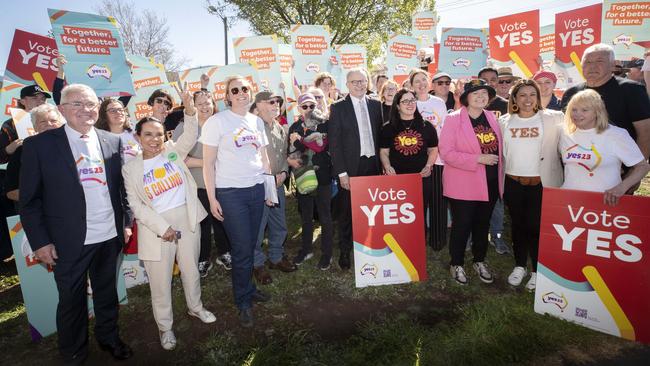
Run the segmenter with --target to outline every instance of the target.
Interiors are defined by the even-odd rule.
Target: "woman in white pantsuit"
[[[178,264],[189,314],[198,318],[206,324],[217,320],[212,313],[204,309],[201,299],[200,277],[198,270],[198,261],[200,245],[200,222],[207,214],[203,207],[198,201],[196,184],[184,161],[190,151],[198,139],[198,123],[192,95],[187,91],[182,95],[185,107],[184,132],[177,142],[170,141],[164,142],[165,131],[162,122],[152,117],[143,118],[136,124],[136,136],[142,148],[142,152],[123,167],[122,173],[124,178],[129,204],[135,216],[138,226],[138,256],[144,263],[149,279],[154,317],[159,328],[161,345],[165,350],[173,350],[177,344],[172,328],[173,321],[171,283],[174,259]]]

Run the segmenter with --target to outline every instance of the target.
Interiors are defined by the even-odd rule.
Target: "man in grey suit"
[[[350,268],[350,255],[352,248],[352,226],[350,190],[350,177],[380,175],[380,169],[378,140],[382,123],[381,112],[381,102],[367,97],[368,73],[363,69],[354,69],[347,72],[346,83],[350,93],[347,97],[332,104],[330,112],[329,128],[330,150],[334,172],[338,177],[341,189],[338,194],[339,204],[339,245],[340,251],[339,264],[341,268],[345,270]]]

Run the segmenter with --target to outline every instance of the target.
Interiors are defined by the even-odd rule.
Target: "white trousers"
[[[190,231],[189,223],[187,217],[187,209],[185,205],[161,213],[174,230],[181,231],[181,237],[177,243],[160,240],[161,250],[161,261],[143,261],[149,280],[153,312],[157,324],[160,331],[167,331],[172,329],[173,320],[172,301],[172,293],[171,289],[173,270],[175,259],[178,264],[181,274],[181,278],[187,306],[190,311],[197,312],[203,309],[201,298],[200,276],[198,270],[198,261],[200,246],[200,228],[197,223],[194,233]]]

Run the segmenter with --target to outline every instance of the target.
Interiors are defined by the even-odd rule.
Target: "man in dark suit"
[[[338,175],[341,189],[339,193],[339,244],[340,252],[339,265],[344,270],[350,268],[350,253],[352,249],[352,223],[350,190],[350,177],[361,176],[370,176],[380,174],[380,167],[378,155],[379,145],[378,140],[381,127],[381,102],[366,96],[368,81],[367,72],[362,69],[355,69],[348,72],[346,83],[350,93],[347,97],[332,104],[330,112],[329,131],[330,151],[333,164],[334,173]]]
[[[125,218],[126,203],[121,172],[120,138],[93,127],[98,117],[99,101],[93,90],[86,85],[74,84],[64,88],[59,108],[68,124],[26,139],[23,145],[22,166],[20,180],[20,213],[23,227],[37,259],[46,264],[53,266],[59,297],[56,317],[59,348],[66,364],[82,364],[87,356],[88,341],[87,276],[91,281],[95,318],[95,336],[101,348],[110,352],[115,359],[128,359],[132,354],[130,347],[122,342],[118,334],[118,300],[116,286],[117,259],[122,246],[131,229],[125,230],[124,222],[131,222],[130,218]]]

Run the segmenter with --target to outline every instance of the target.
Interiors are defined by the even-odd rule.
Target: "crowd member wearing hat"
[[[497,254],[508,254],[511,250],[503,238],[504,226],[504,205],[502,199],[499,198],[495,203],[490,222],[490,242],[495,248]],[[501,116],[507,114],[508,102],[507,100],[498,95],[494,94],[491,98],[485,109],[494,113],[498,120]],[[498,90],[499,85],[499,75],[496,69],[487,67],[480,70],[477,77],[486,81],[494,90]]]
[[[442,72],[440,72],[433,76],[432,81],[432,95],[436,96],[444,101],[448,112],[455,110],[457,101],[454,97],[454,93],[450,91],[450,87],[452,80],[449,74]]]
[[[400,86],[393,80],[389,80],[384,83],[379,91],[379,98],[382,103],[382,120],[383,124],[389,121],[390,117],[390,113],[394,97]]]
[[[313,214],[315,205],[321,225],[321,256],[318,263],[318,268],[322,270],[328,270],[331,266],[333,246],[333,225],[331,215],[331,188],[332,174],[331,159],[329,153],[328,132],[329,122],[323,118],[315,110],[317,102],[312,93],[303,93],[298,99],[300,119],[289,128],[289,152],[295,151],[304,156],[311,156],[311,164],[318,167],[316,174],[318,186],[315,192],[308,194],[296,193],[301,214],[302,234],[302,245],[300,250],[293,261],[298,266],[314,256],[312,247],[314,219]],[[294,168],[298,168],[307,162],[302,159],[294,159],[292,154],[289,159],[289,164]],[[320,134],[320,143],[307,137],[315,133]]]
[[[401,89],[396,94],[393,100],[390,121],[382,127],[380,142],[380,157],[385,174],[389,175],[419,173],[422,178],[423,200],[424,214],[430,205],[432,194],[431,172],[438,154],[438,139],[434,127],[423,119],[417,108],[417,101],[413,92],[406,89]]]
[[[264,174],[270,174],[269,160],[265,148],[268,144],[263,120],[249,112],[252,95],[251,85],[246,78],[237,75],[229,77],[224,83],[226,91],[226,103],[229,108],[210,117],[203,127],[200,141],[203,145],[203,172],[211,213],[223,223],[231,243],[232,267],[231,275],[235,302],[239,310],[239,319],[242,327],[252,327],[254,322],[252,307],[253,302],[268,301],[271,297],[256,289],[252,279],[254,252],[265,203]],[[272,204],[268,199],[265,204]]]
[[[635,141],[641,151],[647,160],[650,155],[650,100],[644,86],[632,80],[613,76],[611,72],[615,63],[615,56],[613,48],[606,44],[597,44],[589,47],[585,50],[582,59],[582,65],[585,82],[567,89],[562,99],[562,106],[565,111],[573,95],[580,91],[587,89],[593,89],[601,96],[605,104],[609,118],[612,124],[625,129]],[[639,187],[632,187],[630,194]]]
[[[287,147],[288,143],[287,134],[277,120],[280,114],[280,97],[269,91],[263,91],[256,94],[251,110],[264,121],[265,132],[269,142],[266,149],[270,164],[271,173],[275,176],[279,203],[273,207],[265,205],[257,239],[254,256],[254,268],[253,273],[258,283],[263,284],[268,284],[272,282],[272,276],[265,270],[266,258],[262,246],[265,232],[268,228],[268,265],[270,269],[279,270],[285,272],[294,272],[297,268],[285,255],[283,246],[288,232],[286,220],[286,204],[284,182],[288,178]]]
[[[532,79],[538,84],[540,90],[541,96],[541,102],[540,106],[544,109],[548,109],[552,110],[561,111],[561,101],[555,96],[554,91],[557,81],[556,75],[552,72],[545,70],[540,70],[534,75]]]
[[[230,242],[227,236],[222,222],[218,220],[212,215],[207,215],[200,223],[201,228],[200,247],[198,266],[199,273],[202,278],[206,277],[212,267],[211,253],[213,233],[217,248],[217,255],[215,262],[227,270],[231,270],[231,257],[230,253],[231,247]],[[207,192],[202,172],[203,164],[203,147],[202,143],[197,141],[185,160],[187,166],[197,185],[197,192],[198,198],[206,211],[210,209]],[[211,93],[206,90],[200,90],[193,93],[193,101],[197,111],[198,127],[198,135],[201,135],[202,129],[208,119],[217,112],[216,102]],[[172,140],[176,142],[183,133],[185,129],[185,122],[181,121],[172,133]]]
[[[498,84],[496,90],[498,95],[507,100],[509,97],[510,90],[513,84],[517,80],[521,78],[513,75],[512,69],[509,67],[500,67],[498,70]]]
[[[55,128],[61,127],[65,121],[62,115],[55,105],[48,104],[43,104],[32,109],[30,113],[33,127],[36,134]],[[19,146],[14,153],[10,157],[6,172],[6,178],[4,183],[5,195],[11,200],[17,202],[19,199],[19,180],[21,164],[22,146]]]
[[[483,80],[477,79],[465,84],[463,93],[460,97],[461,108],[447,116],[439,141],[439,151],[445,162],[443,173],[443,181],[444,195],[448,198],[452,216],[452,223],[449,249],[451,257],[450,270],[452,278],[459,284],[468,284],[468,277],[463,267],[466,244],[471,232],[473,239],[472,251],[473,255],[473,267],[482,282],[493,283],[493,276],[485,261],[488,243],[488,233],[492,211],[495,203],[503,191],[502,137],[498,122],[493,113],[485,110],[489,100],[497,92]]]
[[[0,135],[0,164],[8,163],[10,155],[12,155],[18,147],[22,145],[23,140],[18,137],[13,119],[10,118],[2,124]],[[37,85],[30,85],[21,89],[20,94],[20,98],[18,101],[18,108],[25,110],[25,112],[31,112],[32,109],[45,103],[47,98],[48,100],[52,96]]]
[[[627,78],[645,85],[645,82],[643,73],[641,70],[644,64],[644,59],[635,59],[627,63],[627,67],[629,70],[627,74]]]
[[[531,291],[535,289],[540,228],[542,196],[543,187],[560,187],[563,182],[563,169],[558,146],[563,127],[563,112],[543,108],[542,92],[535,81],[522,79],[517,81],[513,87],[509,101],[509,113],[500,118],[501,129],[503,138],[503,155],[505,163],[504,200],[510,215],[515,268],[508,278],[508,283],[513,286],[519,286],[528,271],[527,261],[530,256],[532,273],[524,288]]]
[[[433,186],[432,190],[433,198],[427,201],[431,203],[429,206],[430,213],[429,218],[429,245],[436,250],[442,249],[446,243],[447,239],[447,226],[448,222],[447,203],[443,195],[442,177],[444,162],[439,155],[437,157],[431,173],[432,177],[431,182]],[[430,85],[429,80],[429,73],[420,69],[413,69],[409,75],[409,79],[417,100],[417,108],[424,120],[432,124],[436,130],[437,137],[440,135],[447,113],[447,108],[443,100],[435,96],[429,94]]]

